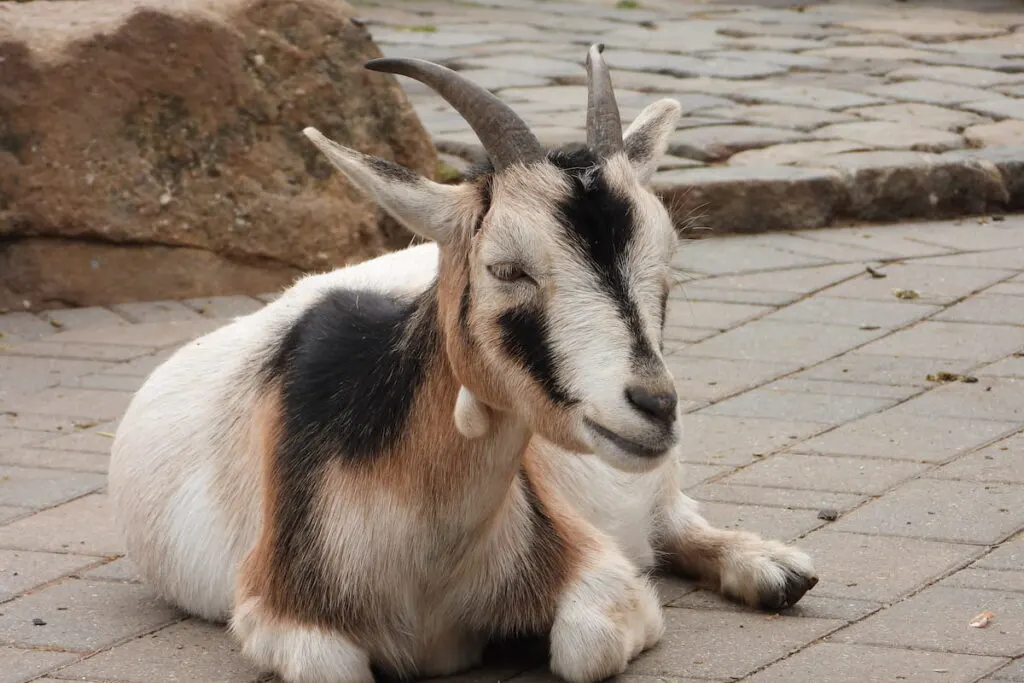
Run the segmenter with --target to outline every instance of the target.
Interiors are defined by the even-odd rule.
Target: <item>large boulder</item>
[[[434,147],[394,76],[363,70],[363,62],[382,55],[345,1],[337,0],[66,0],[60,2],[0,3],[0,308],[37,309],[55,306],[98,305],[149,299],[261,293],[286,285],[299,274],[362,260],[408,244],[412,237],[335,172],[300,131],[312,125],[339,142],[435,177],[438,162]]]

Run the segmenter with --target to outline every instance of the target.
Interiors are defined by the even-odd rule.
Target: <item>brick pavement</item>
[[[677,259],[682,283],[673,294],[667,328],[669,361],[685,400],[686,487],[714,522],[800,542],[816,559],[822,581],[794,610],[771,616],[732,605],[681,580],[662,580],[668,630],[662,644],[636,661],[622,683],[743,680],[836,683],[889,680],[929,682],[1024,681],[1024,216],[1001,220],[978,220],[714,238],[686,243]],[[111,526],[104,488],[108,448],[119,415],[148,372],[190,338],[263,305],[252,297],[224,298],[0,315],[0,681],[251,682],[259,679],[220,628],[180,617],[137,582]],[[461,677],[460,681],[549,681],[542,653],[497,653],[486,669]],[[997,615],[988,629],[971,629],[967,623],[985,609]],[[918,298],[897,299],[893,289],[915,291]],[[823,509],[835,510],[835,521],[820,518]]]
[[[720,233],[814,228],[848,219],[871,221],[952,217],[1024,206],[1024,12],[1018,0],[874,1],[777,0],[760,3],[663,0],[614,1],[449,0],[355,1],[384,55],[428,58],[455,68],[508,100],[548,144],[582,141],[586,98],[583,59],[588,43],[604,42],[625,123],[658,96],[678,98],[685,113],[656,182],[666,193],[680,220],[708,205],[706,222]],[[474,134],[454,111],[423,85],[401,78],[419,116],[447,157],[445,175],[453,176],[481,153]]]

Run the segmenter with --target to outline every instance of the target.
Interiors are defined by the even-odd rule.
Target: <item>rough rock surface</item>
[[[300,272],[323,269],[366,258],[409,243],[411,237],[338,175],[300,132],[310,124],[341,143],[395,161],[434,178],[438,160],[431,141],[394,76],[366,71],[361,64],[381,54],[347,4],[333,0],[68,0],[63,2],[5,3],[0,8],[0,261],[0,307],[19,308],[105,304],[144,299],[264,292],[288,283]]]

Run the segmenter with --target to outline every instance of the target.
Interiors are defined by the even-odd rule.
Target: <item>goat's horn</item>
[[[459,112],[472,128],[483,145],[497,170],[507,167],[517,162],[527,163],[545,158],[544,148],[522,120],[510,107],[486,89],[463,76],[445,67],[424,60],[408,58],[378,58],[365,63],[365,68],[376,71],[403,75],[421,82],[434,90]]]
[[[586,65],[588,76],[588,105],[586,122],[587,144],[600,158],[607,158],[624,149],[620,115],[607,65],[604,61],[602,55],[604,44],[594,44],[589,49],[586,60]]]

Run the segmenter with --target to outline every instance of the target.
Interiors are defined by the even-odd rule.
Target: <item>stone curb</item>
[[[680,229],[698,226],[706,229],[686,232],[692,238],[731,234],[814,229],[852,222],[889,222],[918,219],[939,220],[991,213],[1024,210],[1024,146],[959,150],[938,154],[914,152],[856,152],[820,158],[803,165],[779,166],[717,166],[659,171],[654,177],[653,188],[661,195]],[[469,145],[454,145],[438,140],[438,150],[476,161],[483,153]]]

